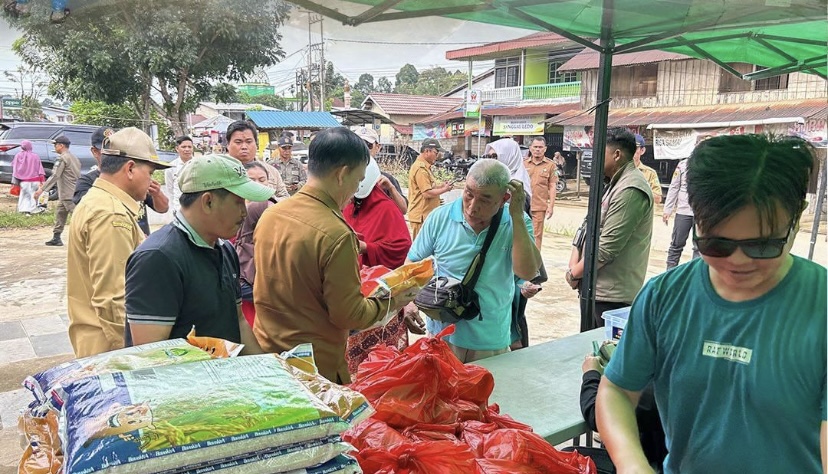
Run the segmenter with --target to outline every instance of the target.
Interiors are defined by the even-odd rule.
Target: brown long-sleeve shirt
[[[69,323],[69,335],[76,357],[85,357],[124,347],[125,289],[125,271],[127,258],[145,237],[137,223],[139,204],[125,192],[113,184],[100,177],[75,209],[69,228],[67,264],[67,288]]]
[[[301,343],[312,343],[319,373],[333,382],[348,383],[350,379],[345,354],[349,330],[367,328],[387,316],[391,301],[363,297],[360,291],[357,239],[332,197],[321,189],[306,185],[292,197],[268,208],[259,220],[254,233],[254,259],[256,270],[254,288],[256,315],[253,331],[262,348],[270,353],[288,350]]]

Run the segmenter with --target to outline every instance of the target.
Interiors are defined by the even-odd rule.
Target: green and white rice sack
[[[67,472],[85,474],[97,472],[119,473],[144,473],[165,471],[280,446],[327,437],[344,431],[349,425],[292,376],[275,355],[267,354],[227,359],[217,359],[180,365],[112,373],[85,378],[65,387],[67,398],[61,416],[61,427]]]

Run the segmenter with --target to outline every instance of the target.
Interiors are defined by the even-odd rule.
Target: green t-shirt
[[[711,285],[707,264],[699,258],[652,279],[641,291],[632,306],[629,320],[618,348],[606,370],[606,377],[621,388],[634,391],[641,390],[650,380],[654,381],[656,401],[663,421],[669,454],[665,462],[665,473],[768,472],[812,473],[822,471],[819,438],[821,424],[826,418],[826,268],[795,256],[791,270],[776,287],[757,299],[736,303],[722,299]]]

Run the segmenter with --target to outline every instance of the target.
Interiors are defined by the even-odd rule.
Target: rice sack
[[[63,404],[65,395],[62,387],[85,377],[113,372],[155,367],[207,360],[212,357],[207,352],[179,338],[121,349],[71,361],[46,370],[25,379],[22,385],[34,395],[36,402],[30,406],[34,414],[43,416],[43,409],[53,408],[59,411]]]
[[[77,381],[66,387],[67,399],[60,419],[67,473],[85,474],[103,471],[113,473],[137,473],[158,472],[339,434],[350,426],[308,390],[274,354],[225,359],[215,359],[187,364],[97,375]]]

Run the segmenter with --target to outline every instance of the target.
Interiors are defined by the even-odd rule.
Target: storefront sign
[[[479,118],[480,116],[482,104],[481,91],[477,90],[465,90],[465,104],[464,117],[469,118]]]
[[[545,119],[545,114],[536,114],[538,115],[518,116],[494,116],[494,135],[541,135],[544,133]]]
[[[442,139],[457,138],[467,136],[477,136],[480,125],[478,119],[466,119],[464,120],[454,121],[447,123],[443,122],[427,124],[413,124],[412,130],[413,134],[412,141],[421,141],[429,138]],[[489,131],[484,129],[482,136],[489,136]]]
[[[593,126],[564,126],[563,139],[563,150],[566,151],[582,149],[588,148],[592,149],[593,131]]]

